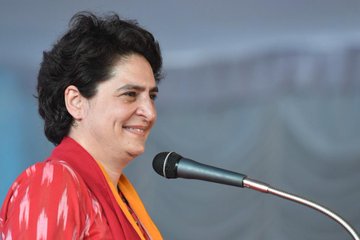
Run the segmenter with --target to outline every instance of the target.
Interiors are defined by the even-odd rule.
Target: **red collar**
[[[120,208],[99,166],[95,160],[83,147],[70,137],[65,137],[62,141],[53,151],[49,159],[56,159],[66,161],[81,177],[89,189],[97,199],[102,207],[114,239],[129,239],[133,240],[140,239],[138,235]]]

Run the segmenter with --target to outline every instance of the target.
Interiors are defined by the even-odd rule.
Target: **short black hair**
[[[115,62],[127,57],[132,54],[138,54],[144,57],[150,63],[157,84],[161,80],[162,59],[159,45],[151,33],[139,26],[135,20],[124,20],[114,13],[100,17],[88,12],[79,12],[70,19],[69,29],[54,45],[52,49],[43,53],[43,60],[39,70],[37,87],[38,109],[39,113],[44,120],[44,126],[45,134],[49,141],[57,146],[61,141],[69,132],[74,120],[67,110],[65,105],[64,96],[65,89],[70,85],[76,86],[84,97],[90,98],[96,94],[97,85],[101,82],[108,80],[111,77],[110,72]]]

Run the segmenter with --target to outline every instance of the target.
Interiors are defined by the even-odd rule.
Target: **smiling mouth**
[[[125,130],[126,128],[126,130],[136,134],[139,135],[144,135],[144,134],[146,130],[146,128],[144,127],[124,127]]]

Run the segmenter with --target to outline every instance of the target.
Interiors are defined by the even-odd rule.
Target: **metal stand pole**
[[[296,202],[314,209],[328,216],[337,222],[348,231],[348,233],[352,236],[354,240],[360,240],[359,236],[358,235],[354,229],[342,218],[338,215],[326,208],[320,205],[308,200],[303,198],[283,191],[273,188],[270,186],[264,183],[254,180],[247,178],[246,177],[243,181],[243,186],[247,188],[255,190],[260,192],[273,194],[274,195],[291,201]]]

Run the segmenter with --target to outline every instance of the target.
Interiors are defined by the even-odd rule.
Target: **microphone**
[[[274,188],[267,184],[247,177],[246,175],[199,163],[193,160],[185,158],[174,152],[161,152],[154,157],[152,165],[154,170],[160,175],[166,178],[178,178],[195,179],[207,181],[246,188],[269,194],[304,205],[304,206],[309,207],[329,217],[338,223],[352,236],[354,240],[360,240],[360,238],[354,228],[340,216],[329,209],[305,198]]]
[[[178,178],[195,179],[213,182],[223,184],[241,187],[244,187],[243,181],[246,177],[246,175],[203,164],[190,159],[185,158],[178,154],[174,152],[161,152],[154,157],[153,163],[153,167],[156,172],[160,175],[166,178]]]

